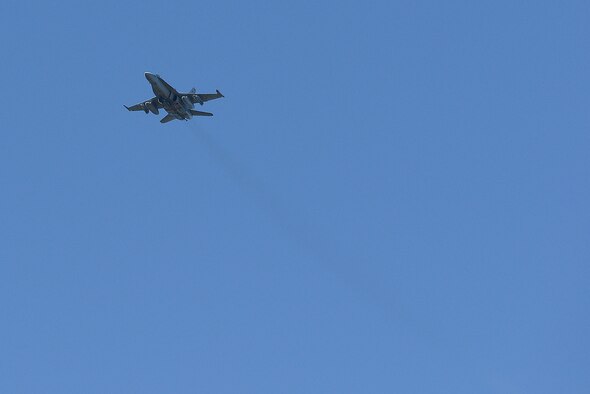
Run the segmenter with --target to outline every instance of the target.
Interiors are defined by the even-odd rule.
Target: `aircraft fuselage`
[[[148,72],[143,73],[151,86],[156,98],[164,109],[171,115],[180,120],[187,120],[192,118],[192,115],[189,110],[193,108],[194,104],[183,96],[181,95],[171,86],[158,75]]]

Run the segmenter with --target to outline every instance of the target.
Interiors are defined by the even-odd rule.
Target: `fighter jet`
[[[180,93],[165,81],[158,75],[146,71],[144,75],[152,87],[155,97],[148,100],[129,107],[125,106],[128,111],[143,111],[147,114],[151,112],[156,115],[159,114],[159,109],[164,109],[168,114],[159,121],[162,123],[166,123],[175,119],[182,120],[188,120],[195,116],[212,116],[212,113],[193,110],[195,102],[201,105],[208,101],[224,97],[217,89],[215,94],[208,94],[196,93],[196,89],[193,87],[189,93]]]

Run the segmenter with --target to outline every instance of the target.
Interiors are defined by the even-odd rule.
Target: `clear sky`
[[[0,139],[0,393],[590,393],[590,3],[586,1],[187,1],[5,1],[0,2]],[[158,116],[123,109],[152,96],[144,71],[158,73],[179,90],[222,91],[226,97],[201,107],[216,116],[160,125]]]

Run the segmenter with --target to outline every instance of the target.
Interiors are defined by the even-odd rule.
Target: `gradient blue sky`
[[[211,2],[27,1],[4,0],[0,5],[1,60],[0,227],[0,393],[590,393],[590,3],[586,1],[396,1]],[[157,72],[180,90],[222,91],[227,97],[202,107],[216,116],[162,125],[156,116],[128,112],[122,107],[152,96],[143,71]]]

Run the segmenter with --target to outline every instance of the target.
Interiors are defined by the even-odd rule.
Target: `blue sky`
[[[543,393],[586,393],[590,388],[590,228],[589,3],[536,1],[212,2],[51,2],[5,0],[0,5],[1,60],[0,238],[0,393]],[[158,73],[179,90],[222,91],[226,97],[202,107],[216,116],[160,125],[156,116],[127,112],[124,107],[152,96],[144,71]]]

